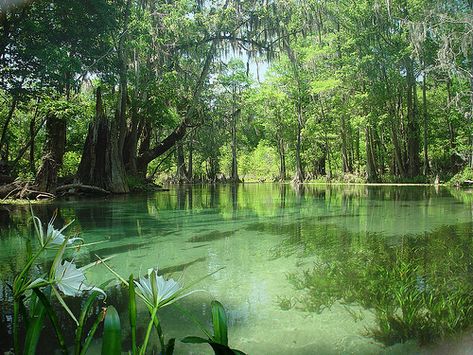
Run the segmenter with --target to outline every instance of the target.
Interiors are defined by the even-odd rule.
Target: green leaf
[[[214,341],[222,345],[228,346],[228,333],[227,318],[225,310],[222,304],[214,299],[211,304],[212,320],[214,331]]]
[[[215,355],[233,355],[235,354],[234,351],[227,346],[225,345],[213,342],[209,342],[210,345],[214,351]]]
[[[64,337],[64,336],[59,325],[58,319],[56,313],[52,307],[50,302],[43,292],[37,288],[32,289],[36,295],[41,302],[46,311],[49,318],[54,329],[60,346],[63,354],[68,354],[68,352]]]
[[[75,347],[74,351],[75,355],[79,355],[82,349],[81,342],[83,331],[87,317],[92,307],[94,302],[101,293],[96,290],[89,295],[84,304],[81,311],[79,318],[79,325],[76,330],[75,339]],[[110,280],[100,285],[101,289],[105,288],[112,280]]]
[[[83,344],[80,351],[80,355],[84,355],[86,354],[88,349],[89,349],[90,344],[94,338],[95,333],[100,323],[104,320],[105,316],[106,309],[104,308],[99,314],[92,325],[87,336],[84,341],[84,346]]]
[[[80,355],[85,355],[92,341],[97,329],[99,324],[103,321],[105,317],[106,309],[103,309],[97,317],[92,326],[86,338],[85,339],[80,351]]]
[[[151,314],[151,318],[148,324],[147,330],[146,332],[145,339],[142,346],[140,350],[140,354],[142,355],[146,354],[146,351],[150,336],[153,327],[153,323],[158,329],[159,321],[157,315],[158,307],[156,307],[152,310]]]
[[[44,321],[46,314],[46,310],[42,303],[35,297],[35,301],[32,300],[33,307],[31,308],[30,315],[30,320],[26,335],[25,342],[24,355],[32,355],[36,354],[36,349],[43,326]]]
[[[62,297],[56,289],[55,287],[52,287],[53,292],[60,303],[66,311],[69,314],[76,324],[78,327],[79,323],[78,321],[70,309],[67,305]]]
[[[112,305],[107,308],[104,325],[104,331],[101,355],[121,355],[121,330],[120,319],[117,311]]]
[[[137,354],[136,331],[136,318],[137,316],[135,291],[133,274],[131,274],[129,278],[129,301],[128,308],[130,325],[132,345],[132,353],[133,355]]]

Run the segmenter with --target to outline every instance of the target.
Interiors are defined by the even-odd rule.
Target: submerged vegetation
[[[289,242],[297,245],[306,256],[313,256],[316,260],[312,266],[299,273],[292,273],[287,276],[296,289],[303,291],[303,295],[293,304],[288,300],[282,300],[281,307],[293,307],[312,312],[321,312],[337,303],[361,306],[375,314],[376,327],[369,329],[368,334],[387,345],[391,345],[413,339],[423,344],[429,343],[470,328],[473,324],[473,244],[472,240],[473,225],[469,223],[458,227],[462,232],[453,227],[443,227],[431,233],[424,233],[420,235],[407,235],[394,242],[382,234],[375,233],[351,234],[337,228],[326,230],[327,234],[315,233],[302,240]]]

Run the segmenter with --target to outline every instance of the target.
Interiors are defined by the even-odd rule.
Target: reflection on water
[[[323,354],[348,353],[416,352],[420,349],[413,341],[403,345],[395,344],[411,339],[426,343],[468,327],[473,317],[473,259],[472,194],[427,187],[386,187],[309,185],[295,189],[289,185],[247,185],[184,187],[149,195],[112,197],[104,200],[72,200],[33,206],[34,211],[44,222],[58,209],[57,227],[74,219],[71,233],[78,233],[88,242],[101,242],[81,249],[75,259],[81,265],[100,257],[116,255],[109,264],[122,275],[137,274],[157,264],[163,274],[183,275],[183,282],[187,283],[223,268],[197,286],[206,291],[182,300],[181,305],[203,322],[208,322],[210,302],[215,297],[227,307],[231,323],[230,341],[233,346],[249,353]],[[11,296],[7,285],[25,263],[26,243],[33,233],[28,207],[4,207],[0,208],[0,251],[1,298],[0,351],[11,347]],[[163,325],[167,334],[178,338],[198,333],[194,326],[170,308],[163,310]],[[126,297],[120,288],[111,288],[108,302],[124,310],[122,324],[126,324]],[[209,353],[205,346],[190,347],[177,342],[176,353]],[[106,270],[98,268],[87,276],[92,282],[101,283],[111,276]],[[55,344],[49,340],[40,349],[50,349]],[[80,305],[79,300],[69,299],[76,311]],[[143,307],[140,311],[144,319],[146,311]]]

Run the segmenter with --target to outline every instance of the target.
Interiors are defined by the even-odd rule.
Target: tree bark
[[[44,154],[42,158],[42,162],[35,179],[35,185],[39,191],[42,191],[54,194],[57,186],[57,179],[59,170],[62,165],[66,141],[66,123],[64,119],[58,117],[54,112],[49,112],[46,122],[46,140],[44,148]]]
[[[352,168],[349,159],[348,151],[347,146],[347,133],[346,120],[344,115],[342,114],[340,119],[341,119],[340,131],[341,135],[342,147],[341,146],[342,158],[342,170],[344,174],[347,173],[352,173]]]
[[[297,87],[296,109],[297,113],[297,129],[296,152],[295,156],[296,164],[296,171],[293,180],[294,183],[302,183],[304,180],[304,175],[301,158],[301,137],[303,124],[302,99],[302,95],[301,84],[299,75],[299,71],[296,57],[290,45],[288,35],[283,37],[283,43],[292,67],[293,72]]]
[[[179,183],[183,183],[187,181],[187,173],[185,161],[184,156],[184,152],[183,147],[181,141],[176,142],[176,155],[177,163],[176,178],[178,182]]]
[[[30,123],[29,130],[30,128],[29,156],[29,163],[30,171],[34,174],[36,174],[35,153],[35,139],[36,137],[35,130],[36,110],[35,114],[31,120]]]
[[[414,177],[418,176],[420,172],[419,149],[419,126],[417,120],[417,113],[415,93],[416,92],[415,85],[415,80],[413,64],[411,58],[408,58],[406,67],[407,83],[407,99],[408,121],[407,127],[408,129],[407,135],[408,155],[408,173],[409,177]]]
[[[470,36],[472,40],[471,39],[470,69],[470,108],[468,124],[469,128],[469,145],[470,145],[468,154],[469,158],[468,164],[471,169],[473,169],[473,126],[472,128],[473,122],[473,37]],[[470,16],[473,16],[473,0],[469,0]]]
[[[286,179],[286,166],[285,147],[284,139],[280,138],[278,140],[278,150],[280,159],[279,176],[279,181],[283,183]]]
[[[17,105],[17,101],[18,101],[16,96],[14,96],[12,100],[12,103],[5,121],[3,125],[0,141],[0,151],[1,159],[6,163],[8,163],[8,152],[7,154],[8,149],[4,149],[4,148],[7,144],[7,135],[8,127],[14,114]]]
[[[231,174],[230,178],[233,183],[239,183],[240,181],[238,174],[237,150],[237,123],[240,110],[235,108],[235,104],[236,98],[234,92],[233,99],[233,107],[231,121],[231,145],[232,157],[231,170]]]
[[[187,174],[187,178],[189,182],[193,182],[194,181],[193,162],[193,142],[194,134],[192,133],[189,138],[188,145],[188,159]]]
[[[116,119],[116,129],[118,134],[117,145],[120,160],[122,160],[123,152],[126,136],[126,115],[128,94],[127,85],[128,81],[127,80],[128,60],[125,48],[127,37],[128,28],[130,13],[131,0],[127,0],[125,9],[124,18],[123,31],[120,37],[117,50],[118,57],[119,77],[119,98],[117,102]],[[114,136],[112,140],[116,140]]]
[[[424,63],[423,81],[422,85],[423,105],[423,155],[424,155],[423,174],[424,176],[428,175],[430,168],[429,164],[428,147],[428,118],[427,99],[426,76],[425,67]]]
[[[137,167],[139,172],[146,172],[147,167],[150,162],[164,153],[174,146],[175,143],[183,138],[190,121],[194,116],[196,114],[197,104],[203,89],[204,83],[208,75],[212,61],[215,55],[217,43],[218,39],[214,39],[207,54],[202,71],[193,92],[192,99],[186,112],[185,117],[179,126],[157,145],[151,149],[141,150],[140,146],[140,153],[137,158]]]
[[[371,128],[367,125],[365,128],[366,151],[366,167],[367,181],[369,182],[373,182],[377,181],[377,172],[376,165],[374,159],[373,147],[372,145]]]
[[[118,153],[117,129],[107,120],[104,113],[101,95],[101,89],[98,87],[96,95],[96,107],[95,120],[90,124],[84,147],[82,156],[77,175],[81,184],[96,186],[114,193],[125,193],[129,191],[122,162]]]

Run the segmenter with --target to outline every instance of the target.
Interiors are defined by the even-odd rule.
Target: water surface
[[[106,199],[71,200],[33,207],[35,213],[45,222],[58,209],[57,226],[75,219],[69,233],[77,233],[88,242],[103,242],[80,249],[74,260],[81,266],[100,257],[115,255],[108,263],[122,276],[145,274],[147,268],[158,266],[162,273],[180,279],[185,284],[219,270],[193,288],[204,290],[181,301],[180,305],[208,325],[211,299],[217,299],[224,304],[230,315],[230,345],[251,354],[340,354],[416,353],[431,346],[430,329],[418,333],[414,340],[401,344],[405,339],[396,334],[382,337],[377,330],[380,325],[380,308],[393,311],[394,316],[410,310],[391,309],[396,298],[435,297],[434,303],[444,296],[454,302],[461,298],[467,308],[473,300],[464,299],[472,286],[473,238],[471,194],[429,187],[330,186],[310,185],[296,189],[289,185],[247,184],[238,186],[208,186],[175,188],[154,194],[111,197]],[[28,208],[4,206],[0,212],[0,276],[6,283],[25,264],[27,239],[33,237]],[[170,307],[162,312],[165,335],[180,338],[187,335],[202,335],[194,325]],[[9,289],[2,283],[0,349],[11,347],[11,309]],[[204,345],[190,347],[177,342],[176,353],[211,354]],[[126,300],[118,288],[111,288],[109,302],[126,311]],[[89,280],[99,284],[112,276],[100,266],[88,273]],[[434,319],[439,328],[444,324],[440,316]],[[140,311],[144,320],[147,314],[143,307]]]

